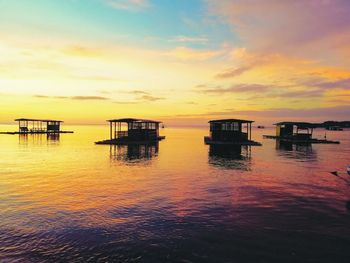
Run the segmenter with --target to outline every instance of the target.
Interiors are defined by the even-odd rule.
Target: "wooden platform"
[[[298,144],[299,143],[303,143],[310,144],[310,143],[314,144],[318,143],[319,144],[340,144],[340,142],[338,141],[334,141],[323,139],[313,139],[301,140],[290,138],[286,138],[278,136],[268,135],[263,135],[263,138],[266,139],[274,139],[285,142],[289,142]]]
[[[205,144],[210,145],[225,145],[229,146],[232,145],[245,146],[243,145],[252,146],[261,146],[262,144],[258,142],[250,140],[244,141],[213,141],[210,137],[206,136],[205,135],[204,140]]]
[[[56,132],[58,131],[53,132],[49,131],[32,131],[24,132],[20,132],[16,131],[18,132],[0,132],[0,134],[6,134],[10,135],[23,134],[23,135],[28,134],[50,134],[67,133],[75,133],[72,131],[60,131]]]
[[[145,140],[139,141],[131,140],[120,138],[118,139],[106,140],[95,142],[95,144],[104,145],[150,145],[158,142],[166,138],[164,137],[166,136],[159,136],[157,139],[153,140]]]

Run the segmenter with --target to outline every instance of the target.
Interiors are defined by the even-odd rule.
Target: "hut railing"
[[[33,128],[29,130],[32,132],[46,132],[46,129],[40,128]]]
[[[209,137],[213,140],[226,141],[247,141],[248,139],[248,133],[241,132],[223,131],[212,131]]]
[[[19,128],[20,130],[18,131],[23,132],[29,132],[29,131],[28,127],[21,127]]]
[[[310,133],[293,133],[293,137],[299,139],[310,139],[312,138],[312,134]]]
[[[128,131],[118,131],[117,134],[117,138],[128,137]]]

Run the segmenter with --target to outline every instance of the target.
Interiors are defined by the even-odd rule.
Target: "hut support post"
[[[249,130],[250,128],[249,136],[249,140],[251,140],[252,126],[251,122],[250,124],[249,122]]]
[[[112,140],[112,122],[110,122],[110,140]]]
[[[248,122],[246,126],[247,132],[247,139],[249,139],[249,124]]]

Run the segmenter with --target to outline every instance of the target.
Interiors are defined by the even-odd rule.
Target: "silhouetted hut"
[[[60,120],[40,119],[20,118],[14,120],[19,123],[18,124],[18,131],[16,132],[2,132],[2,134],[44,134],[63,133],[72,133],[72,131],[61,131],[61,123],[63,123],[64,122]]]
[[[233,119],[223,119],[219,120],[213,120],[209,121],[210,127],[210,136],[206,136],[204,139],[205,143],[211,145],[262,145],[259,143],[251,140],[252,124],[254,121],[249,120]],[[246,127],[243,126],[246,125]]]
[[[340,143],[337,141],[332,141],[324,139],[319,139],[313,138],[313,129],[316,128],[316,125],[311,123],[305,122],[280,122],[275,124],[276,126],[276,136],[269,135],[265,135],[262,137],[269,139],[276,139],[289,142],[298,143]]]
[[[276,136],[286,138],[292,138],[298,140],[308,140],[312,139],[312,137],[314,125],[310,123],[304,122],[280,122],[275,124],[276,126]]]
[[[22,118],[14,120],[18,122],[19,130],[19,132],[24,132],[43,133],[50,132],[55,133],[59,133],[60,131],[60,126],[63,121],[57,120],[49,120],[31,119]]]
[[[110,139],[102,141],[96,142],[96,144],[147,144],[157,142],[165,138],[164,136],[160,136],[159,133],[160,122],[159,121],[139,119],[129,118],[122,119],[118,119],[108,120],[110,128]]]

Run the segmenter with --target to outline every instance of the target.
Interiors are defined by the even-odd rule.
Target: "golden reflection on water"
[[[264,143],[264,147],[254,147],[248,155],[239,153],[239,158],[212,153],[203,143],[203,137],[206,133],[206,129],[169,129],[161,130],[168,139],[152,147],[115,147],[96,145],[93,142],[103,137],[106,128],[102,126],[69,127],[75,130],[75,134],[62,134],[57,137],[48,138],[47,135],[1,135],[0,142],[2,146],[1,171],[1,187],[3,195],[16,196],[16,202],[22,200],[34,207],[38,206],[49,207],[54,210],[85,211],[90,209],[105,210],[110,206],[117,206],[118,201],[124,206],[132,205],[144,200],[159,197],[176,201],[182,206],[187,203],[182,201],[195,196],[201,199],[206,199],[208,187],[232,180],[237,183],[236,178],[230,178],[226,175],[236,176],[243,171],[250,171],[240,183],[264,187],[273,186],[286,187],[284,183],[299,182],[318,184],[319,180],[338,186],[337,181],[324,173],[336,168],[336,161],[340,162],[337,168],[346,167],[347,163],[340,159],[334,160],[328,168],[327,152],[334,146],[322,145],[311,148],[283,148],[274,145],[275,141],[256,139]],[[302,168],[297,162],[304,159],[308,161]],[[306,169],[312,169],[307,171],[308,175],[302,173]],[[293,188],[284,190],[294,192]]]

